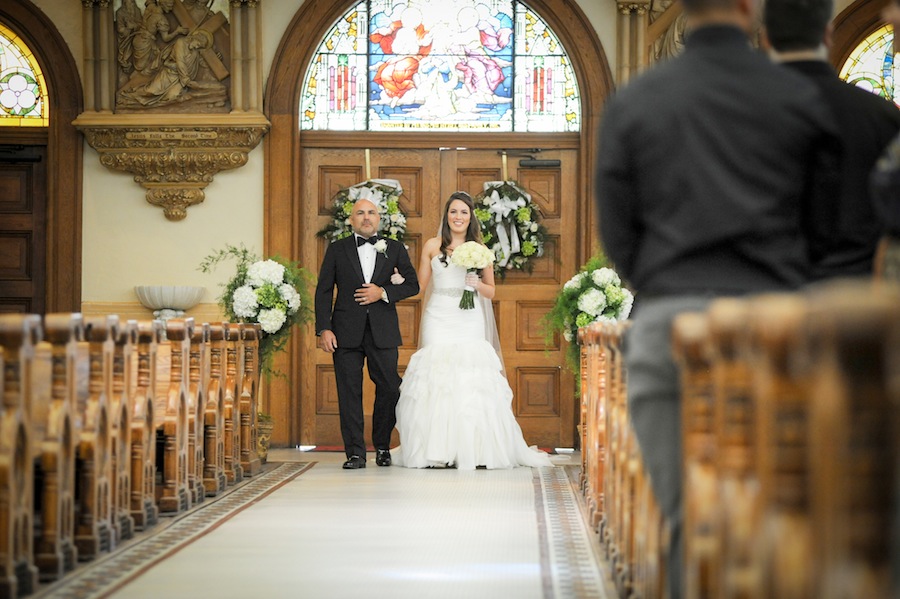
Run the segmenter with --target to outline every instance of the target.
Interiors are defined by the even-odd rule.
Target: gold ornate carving
[[[172,115],[151,120],[133,115],[109,115],[97,113],[84,113],[73,123],[84,134],[88,142],[100,155],[101,164],[111,169],[129,173],[147,190],[146,198],[149,203],[163,208],[167,219],[177,221],[186,217],[188,207],[205,200],[204,189],[219,171],[237,168],[246,164],[249,152],[256,146],[270,127],[263,114],[243,113],[239,116],[225,115],[195,115],[191,117]]]
[[[617,2],[617,7],[620,14],[629,14],[633,12],[642,15],[648,11],[650,6],[651,0],[625,0]]]

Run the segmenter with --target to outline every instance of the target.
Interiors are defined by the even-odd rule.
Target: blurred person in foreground
[[[814,278],[872,276],[876,246],[883,231],[870,195],[869,178],[876,161],[900,129],[900,110],[893,102],[842,80],[828,61],[828,52],[831,45],[833,0],[766,0],[764,21],[765,31],[764,39],[774,60],[807,77],[819,88],[824,103],[829,107],[839,129],[842,151],[840,167],[840,191],[834,196],[833,229],[828,236],[822,258],[814,267]]]
[[[636,306],[625,344],[629,407],[633,425],[657,500],[669,526],[670,544],[666,567],[670,599],[682,597],[682,466],[679,379],[671,353],[671,322],[678,312],[704,309],[714,297],[797,289],[811,280],[811,265],[822,257],[822,236],[832,216],[821,210],[835,184],[839,147],[836,124],[815,86],[805,77],[777,65],[751,45],[749,37],[757,18],[756,0],[682,0],[688,27],[684,53],[629,83],[607,103],[602,124],[596,188],[603,246],[618,270],[635,290]]]
[[[882,225],[884,235],[878,249],[875,261],[876,267],[876,276],[900,282],[900,134],[893,139],[877,163],[871,176],[871,191],[873,200]],[[893,42],[893,51],[896,59],[900,51],[900,0],[891,0],[882,12],[883,18],[892,25],[894,33]]]

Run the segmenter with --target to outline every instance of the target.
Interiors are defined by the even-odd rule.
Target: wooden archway
[[[0,20],[24,40],[35,55],[43,71],[48,89],[50,117],[49,128],[38,131],[28,131],[21,128],[0,130],[0,135],[6,143],[46,143],[48,147],[48,201],[47,220],[46,311],[79,311],[81,306],[82,168],[83,144],[81,134],[70,124],[83,111],[83,93],[77,65],[66,43],[53,23],[29,0],[0,3]]]
[[[856,0],[833,19],[834,30],[830,61],[839,70],[855,48],[872,32],[885,23],[881,16],[881,11],[885,5],[885,0]]]
[[[315,256],[301,256],[299,240],[303,226],[301,219],[303,203],[313,197],[313,191],[303,189],[299,175],[302,171],[299,108],[304,76],[320,41],[336,20],[355,4],[355,0],[306,0],[288,27],[276,53],[267,82],[264,98],[265,113],[272,127],[264,142],[266,161],[265,167],[264,232],[265,253],[289,256],[305,265],[315,261]],[[567,50],[579,85],[582,104],[582,121],[579,156],[580,172],[578,195],[580,229],[576,232],[581,262],[596,247],[593,220],[593,169],[602,103],[614,87],[611,70],[600,40],[587,18],[575,3],[568,0],[529,0],[528,5],[546,20]],[[291,423],[274,435],[273,442],[276,446],[300,443],[299,397],[304,391],[304,381],[293,377],[286,379],[272,379],[264,406],[277,422]],[[288,352],[278,357],[277,367],[284,372],[301,372],[300,341],[295,337]],[[360,139],[365,140],[365,133],[360,133]]]

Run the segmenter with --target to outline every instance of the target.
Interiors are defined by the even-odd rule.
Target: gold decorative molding
[[[162,207],[167,219],[177,221],[186,218],[188,207],[205,200],[204,189],[219,171],[237,168],[247,164],[248,156],[269,129],[270,124],[263,114],[252,112],[224,114],[141,115],[100,113],[82,113],[73,123],[85,136],[89,145],[99,153],[101,164],[111,169],[130,173],[147,190],[146,198],[149,203]]]

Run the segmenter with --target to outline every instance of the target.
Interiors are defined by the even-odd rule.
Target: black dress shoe
[[[366,460],[358,456],[354,455],[350,456],[348,460],[344,462],[342,468],[345,469],[360,469],[366,467]]]
[[[376,449],[376,464],[379,466],[391,466],[392,460],[390,452],[388,449]]]

